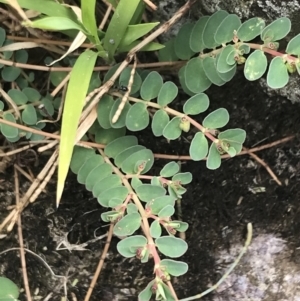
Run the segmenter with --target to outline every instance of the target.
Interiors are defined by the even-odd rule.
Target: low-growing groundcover
[[[253,223],[254,239],[260,234],[275,234],[287,240],[289,249],[287,255],[289,264],[297,268],[299,227],[299,214],[298,207],[299,193],[297,188],[299,184],[299,140],[297,136],[289,142],[258,153],[261,158],[265,160],[279,177],[283,184],[280,188],[260,165],[259,167],[249,156],[241,156],[223,163],[222,169],[211,171],[207,170],[204,162],[182,164],[182,171],[189,170],[195,177],[182,203],[182,216],[190,225],[185,238],[190,247],[182,259],[189,264],[189,272],[174,281],[180,299],[203,291],[221,277],[232,258],[225,257],[236,243],[242,248],[245,237],[245,225],[249,222]],[[72,287],[70,282],[68,287],[69,299],[73,292],[79,301],[83,299],[95,269],[104,241],[98,241],[87,246],[87,251],[55,251],[59,238],[69,231],[68,239],[71,244],[79,244],[94,239],[94,232],[98,236],[106,233],[108,227],[99,219],[102,210],[96,200],[78,184],[76,178],[70,174],[60,207],[57,212],[54,205],[54,182],[49,186],[47,194],[42,196],[40,201],[33,204],[23,212],[23,228],[26,246],[43,257],[58,275],[69,275],[71,282],[78,279],[76,286]],[[213,106],[220,107],[220,102],[226,101],[233,125],[239,125],[252,134],[245,143],[247,147],[265,139],[261,144],[271,142],[296,133],[299,127],[299,104],[292,104],[284,98],[269,98],[257,88],[256,83],[246,83],[242,75],[235,78],[226,90],[214,87],[209,90]],[[91,300],[137,300],[137,295],[153,277],[151,264],[142,265],[135,259],[125,259],[116,252],[117,238],[113,239],[103,272],[100,277]],[[27,267],[32,290],[39,288],[38,295],[44,298],[52,292],[52,300],[59,300],[64,291],[59,280],[53,278],[39,260],[27,254]],[[0,256],[1,272],[22,287],[22,279],[17,251],[12,251]],[[228,300],[225,294],[230,293],[230,300],[236,301],[244,299],[233,299],[232,290],[239,286],[237,279],[244,279],[249,271],[241,270],[233,280],[235,285],[229,282],[217,292],[203,298],[203,300]],[[181,153],[188,152],[188,143],[183,139],[169,143],[162,140],[163,144],[156,147],[155,152],[168,152],[172,149],[178,149]],[[6,191],[1,185],[1,199],[8,201],[1,202],[0,219],[6,215],[5,207],[10,201],[12,189],[6,173],[5,178]],[[17,245],[14,234],[16,230],[6,238],[0,241],[0,249],[4,250]],[[146,146],[152,145],[156,142],[145,136],[140,138],[140,143]],[[281,290],[279,300],[290,300],[299,293],[293,290],[288,299]],[[251,246],[239,266],[243,267],[243,260],[247,261],[251,253]],[[260,300],[265,300],[271,293],[266,288]],[[264,186],[265,192],[255,194],[251,191]],[[23,292],[19,300],[25,300]],[[257,253],[262,259],[265,254]],[[281,276],[291,277],[289,273]],[[277,268],[281,268],[279,262]],[[242,196],[243,200],[238,203]]]

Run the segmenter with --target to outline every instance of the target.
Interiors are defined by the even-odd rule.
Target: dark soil
[[[299,118],[300,104],[292,104],[286,99],[277,97],[269,98],[259,87],[257,82],[251,84],[245,80],[242,74],[238,74],[232,82],[221,88],[213,87],[207,92],[211,101],[210,110],[222,107],[228,109],[231,119],[229,124],[230,128],[240,127],[247,131],[246,147],[250,148],[255,144],[261,145],[272,142],[290,135],[296,135],[291,141],[257,153],[279,177],[284,185],[278,186],[264,168],[247,155],[223,161],[221,168],[215,171],[207,170],[204,162],[186,162],[182,166],[182,170],[192,172],[193,180],[182,200],[182,209],[183,219],[191,225],[186,234],[189,248],[181,260],[189,263],[189,270],[187,274],[174,280],[174,287],[180,299],[199,293],[218,281],[228,266],[216,261],[216,254],[221,250],[230,253],[231,246],[238,241],[242,247],[244,243],[247,223],[253,223],[254,237],[262,233],[273,233],[286,240],[291,251],[288,260],[293,263],[299,261],[298,252],[300,231],[299,190],[300,166],[299,159],[300,155],[298,130],[300,125]],[[78,300],[83,300],[99,260],[106,239],[89,244],[84,251],[57,250],[57,236],[62,237],[68,233],[68,241],[73,244],[79,244],[94,239],[94,232],[98,236],[106,233],[108,229],[99,217],[103,210],[82,185],[78,184],[74,175],[70,174],[59,209],[55,210],[55,180],[47,188],[47,194],[43,194],[39,200],[29,206],[22,214],[23,233],[25,246],[41,256],[49,265],[57,275],[69,275],[68,294],[71,301],[71,291],[75,294]],[[100,277],[90,300],[100,301],[123,300],[137,300],[137,295],[152,278],[153,265],[151,261],[147,264],[142,264],[136,259],[125,259],[118,254],[116,248],[119,238],[113,238],[104,269]],[[51,300],[60,300],[63,295],[63,289],[59,280],[52,277],[41,261],[27,253],[26,257],[29,280],[32,293],[38,288],[37,295],[44,299],[52,292]],[[150,147],[156,153],[188,154],[189,144],[183,139],[169,143],[162,139],[156,140],[148,133],[140,139],[140,143]],[[0,256],[0,273],[13,280],[23,288],[19,251],[10,251]],[[14,203],[12,183],[13,179],[8,169],[1,187],[0,220],[4,219],[8,213],[6,206]],[[0,241],[0,251],[18,246],[17,233],[16,228]],[[228,300],[221,297],[227,292],[219,291],[202,298],[206,300]],[[265,187],[265,192],[255,194],[250,191],[258,187]],[[77,286],[72,287],[71,282],[78,278]],[[26,300],[23,292],[19,300]],[[159,161],[157,166],[162,166],[165,162]],[[237,204],[242,196],[242,202]]]

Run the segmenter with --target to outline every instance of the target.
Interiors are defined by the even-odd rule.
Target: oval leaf
[[[138,144],[138,140],[137,140],[136,136],[129,136],[131,135],[127,136],[121,137],[113,141],[106,146],[104,150],[105,155],[111,158],[116,158],[117,155],[126,149],[130,147]]]
[[[177,173],[179,172],[180,168],[179,164],[173,161],[168,163],[167,163],[160,172],[160,176],[167,178],[167,177],[171,177]]]
[[[218,151],[215,143],[212,143],[210,147],[208,157],[206,163],[206,167],[211,170],[214,170],[220,167],[221,163],[221,157],[219,151]]]
[[[283,39],[290,32],[291,28],[291,22],[289,18],[285,17],[282,17],[278,19],[272,22],[272,23],[265,27],[261,34],[261,39],[266,42],[275,41],[277,41]]]
[[[185,274],[188,270],[188,266],[185,262],[170,260],[172,259],[162,259],[160,263],[160,267],[171,275],[177,277]]]
[[[130,213],[132,214],[128,214],[119,221],[116,224],[113,231],[115,235],[120,236],[125,236],[132,235],[135,231],[139,229],[141,224],[141,217],[139,213]]]
[[[210,113],[203,121],[203,126],[206,128],[212,129],[216,129],[224,127],[229,121],[229,114],[227,110],[223,108],[220,108]]]
[[[168,123],[163,130],[163,136],[168,139],[170,140],[174,140],[180,137],[182,131],[180,127],[181,122],[181,118],[179,117],[175,117],[170,121]]]
[[[189,153],[193,161],[199,161],[203,159],[207,156],[208,150],[208,144],[207,140],[205,136],[202,132],[198,132],[194,137],[190,145]]]
[[[197,57],[190,60],[189,61],[186,66],[184,70],[184,76],[186,85],[189,90],[196,94],[196,93],[200,93],[206,90],[210,87],[211,83],[211,82],[207,77],[203,68],[203,64],[202,60],[198,57]]]
[[[166,106],[170,103],[177,97],[178,93],[178,87],[172,82],[168,81],[164,83],[161,88],[158,95],[157,102],[160,106]]]
[[[136,256],[136,252],[138,248],[142,248],[147,244],[147,240],[144,236],[140,235],[135,235],[137,236],[133,236],[125,238],[118,242],[117,247],[118,252],[123,256],[127,258],[133,257]]]
[[[154,71],[153,71],[149,73],[143,82],[140,92],[141,96],[144,100],[149,101],[157,97],[163,85],[163,80],[161,76],[158,72]]]
[[[269,68],[267,76],[267,85],[273,89],[278,89],[283,87],[287,84],[289,80],[289,76],[287,68],[284,62],[281,57],[274,57],[271,62]]]
[[[126,118],[126,127],[131,131],[139,131],[144,129],[148,126],[149,122],[149,115],[146,104],[139,102],[131,106],[129,110],[128,111]]]
[[[174,45],[175,53],[178,58],[182,60],[187,60],[191,58],[194,54],[195,52],[186,45],[189,45],[191,35],[194,24],[190,23],[185,23],[187,24],[182,25],[177,35],[176,34]]]
[[[238,29],[241,25],[241,21],[239,17],[235,14],[228,14],[223,20],[218,27],[215,34],[214,38],[216,42],[220,45],[225,44],[232,41],[234,37],[234,31],[237,31]]]
[[[182,256],[186,251],[188,247],[186,242],[183,240],[179,238],[168,236],[164,236],[156,239],[155,242],[160,252],[165,255],[172,258],[176,258]]]
[[[166,190],[162,187],[149,184],[143,184],[139,186],[138,186],[136,190],[136,192],[141,201],[147,202],[152,200],[158,197],[164,196],[166,194]]]
[[[250,54],[246,61],[244,69],[244,74],[247,79],[247,80],[252,81],[259,79],[265,72],[267,68],[267,60],[266,56],[263,51],[259,50],[255,50],[254,52]]]
[[[170,120],[170,118],[168,114],[163,110],[159,110],[157,111],[156,111],[153,117],[151,126],[154,136],[159,137],[163,135],[163,131],[166,126]]]
[[[183,110],[184,113],[188,115],[196,115],[203,112],[207,110],[209,106],[209,99],[207,95],[203,93],[198,93],[200,94],[197,94],[188,99],[184,105]]]
[[[265,26],[265,22],[262,18],[256,17],[254,17],[244,22],[239,28],[237,32],[237,35],[240,40],[244,42],[250,41],[252,40],[259,35],[260,35]]]
[[[151,223],[150,230],[150,235],[154,238],[159,238],[161,236],[162,232],[161,226],[160,225],[159,220],[155,219],[157,220],[155,220]]]
[[[203,16],[197,21],[192,30],[189,43],[191,49],[195,52],[200,52],[204,50],[205,46],[203,42],[203,32],[208,21],[210,17],[211,16]]]

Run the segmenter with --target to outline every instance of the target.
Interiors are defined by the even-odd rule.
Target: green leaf
[[[75,22],[68,18],[62,17],[45,17],[43,18],[29,22],[25,21],[21,23],[26,27],[29,27],[36,28],[44,30],[51,30],[56,31],[69,30],[73,29],[76,30],[81,31],[85,34],[89,34],[88,33],[85,29],[79,22],[79,21]]]
[[[40,110],[41,115],[45,116],[46,117],[53,116],[55,112],[54,110],[53,101],[54,100],[49,100],[51,99],[44,97],[41,101],[41,105],[44,105],[43,110]]]
[[[191,183],[192,179],[192,174],[189,172],[186,172],[182,173],[178,173],[172,177],[172,182],[179,182],[181,186],[182,185],[185,185]]]
[[[96,22],[95,13],[96,4],[96,0],[87,0],[81,2],[81,6],[82,22],[84,26],[88,31],[91,42],[97,46],[98,51],[99,50],[103,50],[102,45],[101,47],[100,45],[100,41],[98,35],[98,30]],[[98,48],[100,46],[100,48],[101,49]]]
[[[155,242],[160,252],[165,255],[172,258],[176,258],[182,256],[186,251],[188,247],[186,242],[183,240],[179,238],[168,236],[164,236],[156,239]]]
[[[19,296],[19,290],[17,286],[14,282],[9,279],[5,277],[0,277],[0,300],[7,301],[17,301],[17,299]]]
[[[92,192],[94,197],[98,197],[101,193],[108,189],[120,186],[122,185],[122,182],[119,176],[112,174],[111,176],[111,174],[106,177],[101,179],[102,180],[97,181],[93,187]]]
[[[128,26],[124,36],[120,43],[120,48],[124,47],[126,45],[130,45],[131,43],[144,36],[149,32],[160,23],[158,22],[155,22],[151,23],[147,23],[130,25]]]
[[[168,114],[163,110],[159,110],[157,111],[156,111],[153,117],[151,126],[154,136],[159,137],[163,135],[163,131],[170,119]]]
[[[166,190],[163,187],[149,184],[143,184],[139,186],[135,190],[137,194],[141,201],[147,202],[152,200],[158,197],[164,196],[166,194]]]
[[[160,210],[159,214],[158,212],[158,217],[163,218],[167,218],[172,216],[175,212],[174,206],[168,205],[166,206]]]
[[[17,67],[13,66],[6,66],[2,69],[1,73],[2,79],[7,82],[12,82],[16,80],[19,76],[21,73],[21,69]]]
[[[77,181],[81,184],[85,184],[86,180],[88,176],[94,168],[104,163],[104,160],[102,156],[95,154],[89,157],[80,168],[78,172],[77,179]]]
[[[132,69],[131,67],[126,67],[122,72],[120,75],[119,80],[120,87],[121,86],[128,86],[131,75]],[[138,72],[135,72],[133,78],[133,82],[131,88],[130,95],[132,95],[136,93],[140,90],[142,84],[142,80],[141,77]]]
[[[61,137],[59,151],[58,177],[57,190],[57,197],[56,201],[58,206],[63,190],[65,180],[68,171],[74,145],[79,119],[83,108],[86,95],[92,73],[98,54],[88,49],[79,56],[71,72],[65,100],[62,122]]]
[[[16,128],[12,126],[1,123],[1,131],[4,136],[9,139],[13,139],[19,136],[19,130]],[[9,121],[13,123],[16,123],[16,120],[13,114],[11,113],[4,113],[3,115],[3,119]]]
[[[143,149],[129,156],[123,163],[121,167],[121,168],[124,173],[131,174],[138,174],[136,173],[144,174],[148,171],[149,171],[152,166],[154,162],[154,156],[151,150],[145,149]],[[143,161],[144,163],[144,168],[141,170],[136,170],[136,162],[139,161]]]
[[[168,139],[170,140],[174,140],[180,137],[182,131],[180,127],[181,119],[181,117],[175,117],[171,120],[170,120],[163,130],[163,136]]]
[[[143,301],[149,301],[151,299],[152,293],[152,287],[155,281],[156,280],[153,280],[149,283],[148,283],[147,287],[139,293],[138,298],[138,300]]]
[[[220,167],[221,163],[221,157],[219,151],[218,151],[215,143],[212,143],[210,147],[208,157],[206,163],[206,167],[211,170],[214,170]]]
[[[111,222],[115,221],[119,218],[120,214],[119,212],[114,210],[115,211],[110,211],[102,213],[101,215],[101,219],[105,222]]]
[[[205,128],[212,129],[216,129],[224,127],[229,121],[229,114],[227,110],[223,108],[220,108],[212,112],[207,116],[205,118],[203,121],[203,125]]]
[[[210,17],[208,16],[203,16],[197,21],[192,30],[189,43],[190,47],[195,53],[197,52],[201,52],[204,50],[205,46],[203,42],[203,32],[208,21]]]
[[[103,41],[103,46],[106,51],[108,51],[108,56],[109,60],[112,60],[114,55],[122,40],[126,33],[129,24],[141,0],[131,0],[130,3],[125,0],[120,0],[110,21]]]
[[[218,27],[215,34],[214,38],[216,42],[220,45],[225,44],[232,41],[234,37],[234,31],[237,31],[238,29],[241,25],[241,21],[239,17],[235,14],[228,14],[223,20]]]
[[[172,259],[162,259],[160,263],[160,268],[165,271],[169,273],[171,275],[177,277],[185,274],[188,270],[188,266],[185,262],[170,260]]]
[[[0,112],[3,111],[5,104],[4,106],[4,102],[0,101]],[[1,125],[0,128],[1,130]]]
[[[196,93],[200,93],[206,90],[210,87],[211,83],[211,82],[207,77],[204,71],[203,66],[203,60],[198,57],[197,57],[190,60],[189,61],[186,66],[184,72],[184,76],[186,85],[189,90],[196,94]]]
[[[49,16],[56,16],[67,17],[76,20],[77,18],[75,14],[72,10],[72,9],[66,6],[52,0],[35,1],[29,0],[18,0],[19,5],[23,8],[33,10]],[[0,2],[3,3],[7,3],[10,1],[5,0],[1,0]]]
[[[89,149],[77,146],[75,146],[73,152],[72,159],[70,165],[70,169],[71,169],[73,173],[78,174],[79,169],[81,168],[87,159],[91,156],[95,155],[95,153],[94,149]]]
[[[107,129],[103,129],[101,128],[97,130],[95,137],[95,142],[101,144],[108,144],[118,138],[125,136],[126,132],[126,128],[124,127],[122,128],[118,128],[114,129],[114,128]]]
[[[132,203],[129,203],[127,206],[126,211],[127,209],[127,214],[138,212],[138,209],[136,205]]]
[[[28,102],[28,98],[25,93],[17,89],[10,89],[7,93],[12,99],[16,105],[23,105],[27,103]]]
[[[173,161],[168,163],[167,163],[160,172],[160,176],[167,178],[172,176],[179,172],[180,168],[179,164]]]
[[[259,50],[255,50],[254,52],[250,54],[246,61],[244,69],[244,74],[247,80],[252,81],[259,79],[265,72],[267,68],[267,60],[266,56],[263,51]]]
[[[16,51],[15,50],[14,57],[15,62],[26,64],[28,60],[28,56],[29,56],[27,51],[25,49],[21,49]]]
[[[100,194],[97,199],[100,205],[104,207],[109,207],[109,204],[110,200],[114,199],[118,199],[121,200],[121,203],[125,200],[128,194],[128,189],[124,186],[119,186],[117,187],[113,187],[109,189],[107,189]]]
[[[100,100],[97,106],[97,119],[99,123],[99,124],[102,128],[107,129],[111,128],[111,126],[110,113],[114,104],[114,100],[113,100],[112,96],[105,94]]]
[[[228,55],[233,51],[235,51],[235,50],[234,46],[230,45],[227,45],[221,52],[218,58],[217,63],[217,71],[220,73],[226,73],[233,69],[234,68],[236,64],[228,64],[227,59]]]
[[[178,60],[178,58],[175,52],[174,46],[175,38],[173,38],[171,39],[165,43],[165,47],[159,50],[158,55],[159,61],[162,62],[174,61]]]
[[[230,141],[228,142],[234,142],[242,144],[245,142],[246,137],[246,133],[244,130],[240,129],[231,129],[224,131],[220,133],[219,132],[218,139]]]
[[[300,34],[298,34],[290,40],[288,44],[286,49],[286,53],[300,56]]]
[[[266,42],[275,41],[281,40],[282,39],[287,36],[291,29],[291,22],[289,18],[285,17],[281,17],[270,24],[264,28],[264,29],[261,33],[261,39]]]
[[[180,29],[175,38],[174,47],[176,55],[179,59],[183,60],[187,60],[191,58],[194,54],[195,52],[186,45],[189,45],[191,35],[194,24],[190,23],[184,23],[186,24],[182,25]]]
[[[283,87],[287,84],[289,80],[289,76],[287,68],[282,58],[280,57],[274,57],[270,63],[267,75],[267,83],[270,88],[274,89],[278,89]]]
[[[205,136],[202,132],[197,132],[199,133],[196,133],[190,145],[189,153],[193,161],[199,161],[203,159],[207,156],[208,150],[208,144],[207,140]]]
[[[96,183],[109,175],[111,175],[113,170],[111,165],[107,164],[106,162],[95,167],[91,171],[88,175],[85,181],[85,185],[87,190],[90,191],[92,191],[94,186]]]
[[[131,180],[131,185],[134,190],[136,190],[138,186],[142,185],[143,184],[141,180],[137,177],[133,177]]]
[[[187,88],[185,75],[186,65],[184,65],[184,66],[180,68],[178,72],[178,76],[180,83],[181,86],[183,90],[187,95],[192,96],[197,93],[195,93],[193,92]]]
[[[112,120],[116,113],[122,100],[123,99],[119,98],[115,101],[114,101],[113,105],[109,114],[109,120],[112,128],[121,128],[125,126],[126,124],[126,118],[127,114],[131,107],[131,105],[127,102],[126,102],[118,119],[115,123],[112,123]]]
[[[161,236],[162,232],[161,226],[160,225],[159,220],[155,219],[157,220],[155,220],[151,223],[150,230],[150,234],[153,238],[157,238]]]
[[[139,229],[141,224],[141,217],[139,213],[130,213],[132,214],[128,214],[124,217],[118,222],[116,224],[113,231],[115,235],[120,236],[125,236],[132,235],[135,231]]]
[[[207,95],[203,93],[200,93],[193,96],[186,101],[183,108],[183,112],[188,115],[196,115],[201,113],[207,110],[209,106],[209,99]]]
[[[128,111],[126,118],[126,127],[131,131],[139,131],[145,129],[148,125],[150,121],[149,118],[149,114],[147,109],[147,105],[144,103],[138,102],[133,105],[132,105]]]
[[[259,35],[260,35],[263,30],[265,26],[265,22],[262,18],[256,17],[254,17],[244,22],[239,28],[237,32],[237,35],[240,40],[244,42],[247,42],[252,40],[258,36]]]
[[[131,155],[140,150],[145,149],[145,147],[140,145],[135,145],[126,149],[120,153],[116,156],[114,162],[116,166],[121,167],[123,162]]]
[[[178,88],[173,82],[169,81],[166,81],[162,86],[159,92],[157,99],[157,103],[161,106],[163,107],[168,105],[170,103],[177,97],[178,93]]]
[[[149,101],[157,97],[163,85],[163,80],[161,76],[158,72],[154,71],[153,71],[149,73],[143,82],[140,92],[141,96],[144,100]]]
[[[165,206],[169,205],[174,206],[175,204],[175,198],[169,195],[163,195],[165,196],[158,197],[153,200],[149,201],[146,205],[146,207],[151,209],[151,213],[157,215]]]
[[[212,57],[205,57],[203,60],[203,68],[206,75],[209,80],[214,84],[218,86],[221,86],[225,84],[226,82],[220,75],[217,69],[217,59]]]
[[[35,125],[37,122],[37,114],[35,108],[32,104],[28,104],[30,105],[26,105],[26,106],[22,112],[22,114],[21,114],[23,122],[24,122],[28,125]]]
[[[1,26],[0,28],[0,47],[2,47],[4,43],[4,42],[6,39],[6,32]]]
[[[110,158],[117,158],[115,157],[126,149],[130,147],[138,144],[138,140],[137,140],[136,136],[123,136],[125,137],[121,137],[111,142],[105,147],[104,151],[105,155],[109,157]]]
[[[41,99],[41,95],[39,91],[30,87],[27,87],[22,90],[23,93],[27,98],[29,102],[35,102],[40,100]]]
[[[124,257],[128,258],[135,257],[137,249],[145,247],[147,243],[147,239],[143,236],[141,235],[137,235],[135,236],[127,237],[118,242],[117,247],[118,252]]]
[[[228,15],[228,12],[227,12],[223,10],[220,10],[216,12],[211,16],[206,24],[205,28],[202,35],[203,42],[206,48],[211,49],[212,49],[220,45],[220,44],[215,41],[215,35],[219,26],[222,22]]]

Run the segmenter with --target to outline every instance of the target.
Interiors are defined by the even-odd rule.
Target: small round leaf
[[[183,240],[179,238],[168,236],[164,236],[156,239],[155,242],[160,252],[165,255],[172,258],[176,258],[182,256],[186,251],[188,247],[186,242]]]
[[[147,244],[147,240],[144,236],[140,235],[135,235],[137,236],[133,236],[125,238],[118,242],[117,247],[118,252],[123,256],[127,258],[133,257],[136,256],[136,252],[138,248],[142,248]]]
[[[239,17],[235,14],[228,14],[223,20],[218,27],[214,37],[215,41],[220,45],[225,44],[232,41],[234,37],[234,31],[237,31],[241,24],[241,21]]]
[[[153,71],[149,73],[143,82],[142,86],[141,87],[140,94],[143,99],[147,101],[149,101],[157,97],[163,85],[163,80],[161,76],[158,72],[154,71]]]
[[[179,172],[180,168],[179,164],[173,161],[168,163],[167,163],[160,172],[160,176],[167,178],[167,177],[171,177],[177,173]]]
[[[244,42],[247,42],[252,40],[259,35],[260,35],[265,26],[265,22],[262,18],[256,17],[254,17],[244,22],[239,28],[237,32],[237,35],[240,40]]]
[[[255,50],[254,52],[250,54],[246,61],[244,69],[244,74],[247,80],[252,81],[259,79],[265,72],[267,68],[267,60],[266,56],[263,51],[259,50]]]
[[[111,128],[111,124],[109,116],[110,116],[110,113],[114,104],[114,101],[112,97],[106,94],[101,98],[101,99],[98,104],[97,109],[97,118],[99,123],[102,128],[107,129]]]
[[[19,296],[19,290],[17,286],[14,282],[9,279],[5,277],[0,277],[0,300],[7,301],[16,301]]]
[[[135,213],[128,214],[119,221],[116,224],[113,231],[115,235],[120,236],[125,236],[132,235],[135,231],[139,229],[141,224],[141,217],[139,213],[133,212]]]
[[[114,158],[120,153],[126,149],[130,147],[138,144],[138,140],[137,140],[136,136],[129,136],[131,135],[127,136],[121,137],[113,141],[106,146],[104,150],[105,155],[111,158]]]
[[[209,80],[214,84],[218,86],[221,86],[225,84],[226,82],[219,74],[219,73],[217,70],[217,62],[216,58],[210,57],[205,57],[203,60],[203,68],[206,75]]]
[[[216,129],[224,127],[229,121],[229,114],[227,110],[223,108],[220,108],[210,113],[203,121],[203,126],[206,128],[212,129]]]
[[[208,144],[207,140],[205,136],[202,132],[198,132],[194,137],[190,145],[189,153],[193,161],[199,161],[203,159],[207,156],[208,150]]]
[[[31,104],[28,104],[24,109],[21,114],[23,122],[24,122],[29,125],[35,125],[37,122],[37,115],[35,107]]]
[[[15,103],[17,105],[23,105],[27,103],[28,102],[28,98],[25,93],[17,89],[10,89],[7,93],[12,99]]]
[[[12,139],[17,138],[19,134],[19,130],[16,128],[12,126],[4,124],[1,124],[1,131],[3,135],[7,138]],[[4,113],[3,115],[3,119],[9,121],[13,123],[17,123],[16,122],[14,115],[10,113]]]
[[[2,70],[1,74],[4,81],[8,82],[12,82],[16,80],[21,73],[21,69],[17,67],[13,66],[5,66]]]
[[[207,95],[203,93],[198,93],[200,94],[197,94],[188,99],[184,105],[183,110],[184,113],[188,115],[196,115],[203,112],[207,110],[209,106],[209,99]]]
[[[159,110],[157,111],[156,111],[153,117],[151,126],[154,136],[159,137],[163,135],[163,130],[170,120],[169,115],[163,110]]]
[[[175,117],[171,120],[170,120],[163,130],[163,136],[168,139],[170,140],[174,140],[180,137],[182,131],[180,127],[181,119],[180,117]]]
[[[267,83],[270,88],[274,89],[278,89],[283,87],[287,84],[289,80],[289,76],[287,68],[284,62],[281,57],[274,57],[271,62],[269,68],[267,76]]]
[[[206,25],[210,17],[208,16],[203,16],[197,21],[192,30],[189,43],[191,49],[195,52],[201,52],[205,47],[203,41],[202,35]]]
[[[150,230],[150,234],[153,238],[157,238],[161,236],[162,232],[161,226],[160,225],[159,220],[155,219],[157,220],[155,220],[151,223]]]
[[[289,18],[285,17],[282,17],[278,19],[272,22],[272,23],[265,27],[261,34],[261,39],[264,41],[269,41],[267,42],[273,41],[277,41],[283,39],[290,32],[291,28],[291,22]]]
[[[144,103],[138,102],[131,106],[126,116],[126,127],[131,131],[139,131],[144,129],[148,126],[149,122],[149,114],[147,109],[147,105]]]
[[[185,262],[170,260],[172,259],[162,259],[160,263],[160,267],[171,275],[177,277],[185,274],[188,270],[188,266]]]
[[[300,56],[300,34],[298,34],[290,40],[288,44],[286,49],[286,53]]]
[[[141,201],[147,202],[152,200],[158,197],[164,196],[166,194],[166,190],[163,187],[149,184],[142,184],[136,188],[136,192]]]
[[[157,102],[160,106],[166,106],[170,103],[177,97],[178,93],[178,87],[172,82],[168,81],[164,83],[161,88],[158,95]]]
[[[189,45],[191,35],[194,24],[190,23],[187,23],[182,26],[181,27],[178,33],[175,38],[174,47],[176,55],[179,59],[183,60],[187,60],[191,58],[194,54],[195,52],[186,45]]]
[[[219,151],[218,151],[215,143],[212,143],[210,147],[208,157],[206,163],[206,167],[211,170],[214,170],[220,167],[221,163],[221,157]]]

